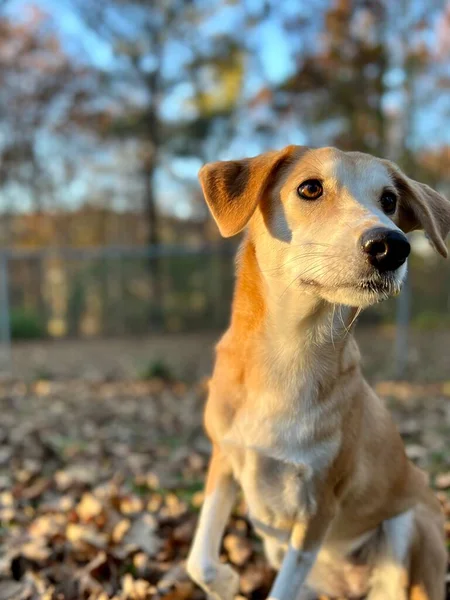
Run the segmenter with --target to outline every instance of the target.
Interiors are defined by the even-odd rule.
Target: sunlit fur
[[[431,189],[407,178],[394,164],[357,153],[344,153],[334,149],[311,150],[293,146],[249,160],[208,164],[199,174],[205,197],[223,235],[231,236],[248,227],[237,258],[237,274],[230,326],[218,344],[205,415],[205,427],[213,446],[204,505],[187,566],[190,574],[215,600],[233,600],[239,589],[238,574],[219,560],[220,542],[240,484],[255,528],[263,538],[268,561],[279,570],[269,600],[315,599],[321,594],[345,599],[367,596],[367,600],[443,600],[446,561],[442,513],[421,472],[408,461],[400,436],[385,406],[361,375],[359,350],[350,330],[361,309],[399,290],[407,267],[403,266],[390,274],[378,274],[365,257],[359,242],[362,232],[379,225],[404,231],[424,227],[437,251],[446,255],[444,239],[450,228],[450,203]],[[308,179],[321,179],[324,195],[311,203],[298,197],[297,185]],[[389,217],[382,212],[379,200],[383,189],[392,189],[400,197],[396,214]]]
[[[257,258],[268,285],[283,293],[294,289],[332,303],[358,307],[365,307],[399,292],[406,273],[406,265],[394,272],[381,275],[368,263],[359,243],[361,235],[368,229],[381,226],[399,230],[396,220],[399,215],[386,216],[381,209],[380,200],[383,190],[394,188],[389,171],[382,162],[360,153],[344,153],[332,148],[310,151],[306,150],[298,163],[289,169],[276,183],[270,194],[270,199],[258,206],[250,224],[250,232],[258,230]],[[298,197],[297,187],[303,180],[318,178],[323,182],[324,194],[317,201],[305,201]],[[264,230],[264,223],[270,225]]]

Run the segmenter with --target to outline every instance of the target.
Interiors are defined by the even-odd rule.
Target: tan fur
[[[232,506],[234,480],[242,487],[255,528],[264,538],[268,558],[279,571],[270,598],[275,600],[323,595],[353,598],[365,596],[370,600],[443,600],[446,556],[442,517],[437,500],[428,488],[423,474],[407,460],[400,436],[383,402],[379,399],[361,375],[358,347],[349,331],[357,309],[377,301],[377,293],[358,286],[367,269],[357,243],[365,229],[382,225],[407,231],[422,226],[439,252],[446,255],[445,238],[450,228],[450,203],[431,189],[407,178],[394,164],[358,153],[344,153],[332,148],[316,150],[290,146],[286,150],[231,163],[214,163],[204,168],[200,176],[207,201],[224,235],[232,235],[248,224],[248,230],[239,253],[236,286],[230,326],[217,347],[216,361],[205,413],[205,426],[214,448],[206,490],[207,498],[217,498],[218,488]],[[207,526],[201,523],[187,569],[213,599],[230,600],[237,591],[238,578],[223,569],[208,542]],[[315,178],[323,181],[325,193],[318,202],[302,202],[295,191],[302,181]],[[377,201],[383,189],[393,189],[399,196],[398,211],[390,218],[382,213]],[[389,293],[399,289],[405,270],[398,268]],[[208,523],[214,522],[214,501],[207,502]],[[224,514],[214,530],[215,538],[225,528]],[[199,560],[207,561],[203,571],[197,567]]]

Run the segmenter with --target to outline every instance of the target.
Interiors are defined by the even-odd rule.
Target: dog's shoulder
[[[222,337],[216,347],[216,356],[213,374],[209,382],[208,396],[204,418],[206,431],[213,441],[219,441],[232,425],[236,413],[245,401],[246,362],[244,358],[243,349],[236,341],[232,332],[228,330]]]

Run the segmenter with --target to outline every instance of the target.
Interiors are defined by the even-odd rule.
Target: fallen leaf
[[[107,563],[108,558],[106,553],[102,551],[101,551],[82,569],[86,572],[91,573],[96,570],[103,565]]]
[[[82,496],[81,500],[75,509],[81,521],[86,522],[91,521],[102,513],[102,504],[92,493],[86,493]]]
[[[24,597],[23,594],[27,586],[24,583],[11,580],[6,581],[0,581],[0,600],[20,600]]]
[[[94,528],[90,526],[68,523],[66,530],[66,534],[68,541],[72,543],[76,547],[80,547],[80,544],[88,544],[101,549],[106,548],[107,544],[107,538],[105,534],[100,533]]]
[[[123,519],[117,523],[113,529],[111,537],[113,542],[117,544],[121,542],[131,526],[131,523],[129,519]]]
[[[120,511],[125,515],[132,515],[137,513],[142,512],[144,506],[142,499],[136,496],[127,496],[120,501]]]
[[[32,500],[40,496],[49,488],[51,484],[51,480],[43,477],[44,478],[39,478],[30,486],[24,489],[21,493],[21,498],[28,500]]]
[[[97,475],[94,468],[81,464],[75,464],[66,469],[56,472],[54,477],[58,488],[63,491],[65,491],[73,485],[85,485],[92,484],[96,481]]]
[[[148,596],[150,585],[147,581],[140,579],[134,579],[131,574],[127,574],[123,577],[122,584],[122,588],[126,598],[132,600],[146,600]]]
[[[166,600],[187,600],[191,598],[194,588],[194,584],[187,575],[184,563],[175,566],[167,572],[157,585],[158,598]]]
[[[10,507],[14,505],[14,498],[11,492],[9,491],[5,491],[0,494],[0,506],[5,507]]]
[[[232,534],[228,534],[224,539],[224,546],[228,554],[230,561],[237,566],[243,566],[249,559],[253,552],[251,543],[246,539],[238,535]]]
[[[241,574],[240,581],[240,591],[247,595],[252,593],[263,585],[265,577],[265,574],[263,570],[252,565],[252,566],[247,567],[245,571]]]
[[[161,508],[163,506],[164,500],[163,496],[160,494],[153,494],[147,505],[147,511],[152,512],[158,512]]]
[[[0,509],[0,522],[2,522],[6,523],[11,521],[14,520],[15,516],[16,516],[16,512],[14,508],[2,508],[4,509]]]
[[[191,502],[192,506],[196,508],[200,508],[202,505],[204,501],[204,491],[200,491],[195,493],[192,497]]]
[[[446,473],[439,474],[436,478],[435,483],[436,487],[441,490],[450,488],[450,472],[446,472]]]
[[[47,546],[46,540],[43,538],[36,538],[22,545],[20,549],[21,554],[26,558],[32,561],[39,562],[43,562],[49,559],[51,554],[51,550]]]
[[[12,456],[13,451],[12,447],[2,446],[0,448],[0,465],[4,465],[6,466],[9,462]]]
[[[62,514],[50,514],[37,517],[29,526],[29,533],[31,536],[42,537],[52,537],[62,532],[67,522],[66,516]]]
[[[427,455],[428,451],[426,448],[417,444],[407,444],[405,450],[406,448],[406,453],[409,459],[414,461],[415,460],[419,460],[423,458]]]
[[[145,551],[150,556],[154,556],[158,551],[161,545],[160,538],[155,534],[156,524],[153,518],[149,515],[144,515],[133,522],[133,523],[123,539],[124,543],[134,546],[139,549]]]

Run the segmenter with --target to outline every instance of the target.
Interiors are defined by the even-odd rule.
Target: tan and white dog
[[[410,247],[404,233],[422,227],[437,251],[446,257],[445,237],[450,229],[450,202],[430,188],[407,177],[394,163],[361,153],[293,146],[244,160],[209,163],[199,172],[205,198],[223,236],[232,236],[248,227],[237,261],[237,279],[230,326],[217,347],[216,362],[205,413],[205,425],[213,447],[202,511],[187,565],[189,574],[214,600],[232,600],[240,587],[237,572],[219,560],[221,540],[240,485],[255,529],[263,537],[267,558],[278,572],[270,594],[270,600],[316,599],[321,594],[334,598],[366,598],[370,600],[443,600],[446,559],[441,510],[422,473],[407,459],[400,436],[386,408],[361,375],[358,347],[349,331],[360,309],[400,291]]]

